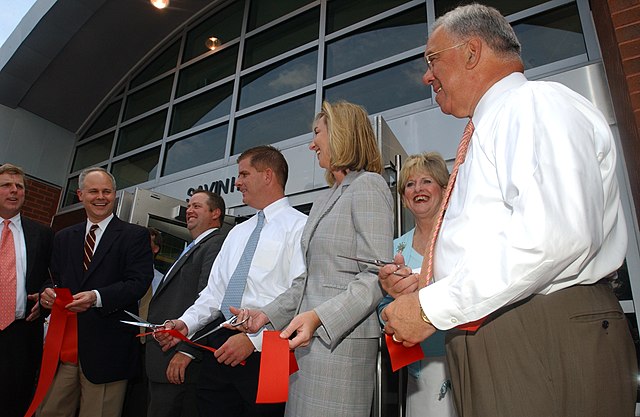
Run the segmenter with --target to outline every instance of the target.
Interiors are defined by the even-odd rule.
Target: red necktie
[[[84,257],[83,261],[84,271],[87,271],[91,262],[93,255],[95,246],[96,238],[95,231],[99,226],[96,224],[92,224],[89,232],[86,236],[84,247]]]
[[[16,308],[17,272],[16,271],[16,255],[13,234],[9,226],[11,220],[4,220],[4,226],[0,241],[0,330],[4,330],[7,327],[15,320]]]

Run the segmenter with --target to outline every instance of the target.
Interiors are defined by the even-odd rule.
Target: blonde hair
[[[409,177],[418,172],[425,172],[432,177],[440,187],[444,188],[447,186],[449,175],[448,169],[442,156],[436,152],[426,152],[409,156],[402,166],[398,181],[398,195],[403,196]]]
[[[358,171],[363,170],[378,173],[382,172],[382,160],[379,148],[366,110],[361,106],[344,101],[340,101],[333,104],[323,101],[322,110],[316,116],[314,120],[314,127],[320,119],[324,118],[327,127],[331,157],[330,163],[331,167],[325,172],[325,178],[328,184],[332,186],[336,182],[332,171]]]

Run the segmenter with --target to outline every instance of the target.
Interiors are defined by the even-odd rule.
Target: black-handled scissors
[[[132,321],[120,320],[120,322],[131,325],[139,327],[143,327],[151,329],[157,329],[162,328],[165,326],[162,324],[153,324],[134,314],[126,310],[123,311],[137,321]]]
[[[393,264],[395,263],[391,261],[386,261],[375,259],[369,259],[354,257],[347,256],[341,255],[336,255],[339,257],[355,261],[362,263],[373,265],[378,267],[382,267],[386,265]]]

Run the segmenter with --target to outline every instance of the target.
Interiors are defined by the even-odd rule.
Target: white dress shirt
[[[16,257],[16,273],[17,277],[16,300],[16,310],[15,319],[24,319],[28,313],[25,310],[27,302],[26,281],[27,253],[26,252],[26,245],[22,226],[20,212],[17,215],[9,219],[11,222],[9,227],[12,232]],[[4,218],[0,217],[0,237],[4,229]]]
[[[290,287],[294,279],[305,272],[305,265],[300,242],[307,216],[291,207],[286,196],[264,208],[265,221],[251,265],[241,305],[246,308],[260,308],[269,303]],[[229,281],[239,261],[247,242],[257,223],[257,216],[252,218],[234,227],[229,233],[222,246],[220,251],[213,264],[207,285],[196,301],[180,318],[188,327],[190,337],[213,320],[220,316],[220,307]],[[262,332],[249,336],[256,349],[261,350]]]
[[[420,291],[420,302],[426,314],[438,329],[446,329],[481,318],[502,307],[535,294],[547,294],[573,285],[594,283],[618,268],[624,260],[627,244],[626,228],[615,174],[616,152],[613,136],[603,115],[586,99],[561,84],[527,80],[522,73],[513,73],[492,86],[481,99],[472,118],[475,128],[465,163],[461,166],[435,251],[434,275],[436,282]]]

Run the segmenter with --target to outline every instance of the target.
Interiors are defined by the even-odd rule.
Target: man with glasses
[[[436,281],[418,292],[400,295],[405,282],[416,282],[397,275],[409,275],[400,258],[380,271],[381,285],[397,299],[384,310],[385,331],[407,347],[432,335],[436,328],[448,331],[447,352],[457,409],[461,416],[523,417],[528,416],[634,416],[637,372],[635,352],[624,314],[609,285],[626,256],[627,236],[615,172],[617,157],[613,136],[603,115],[586,99],[558,83],[529,81],[524,77],[519,42],[507,20],[494,8],[474,4],[457,8],[436,20],[424,54],[428,67],[422,81],[433,88],[436,101],[444,113],[470,120],[461,147],[458,176],[448,186],[452,191],[440,231],[435,236],[421,273]],[[476,321],[475,331],[459,327]]]

